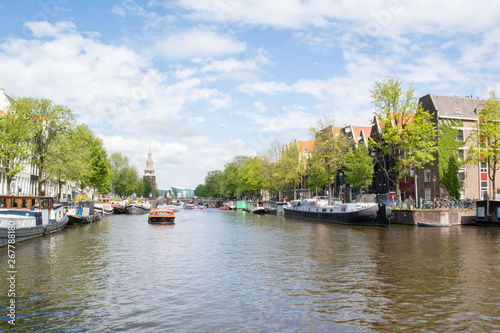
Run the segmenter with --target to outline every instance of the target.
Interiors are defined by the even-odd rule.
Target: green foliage
[[[199,184],[195,189],[195,193],[197,197],[209,197],[209,196],[206,191],[205,186],[204,184]]]
[[[317,128],[311,128],[311,132],[314,136],[314,153],[309,165],[309,176],[308,185],[322,188],[327,186],[329,187],[334,184],[337,173],[342,169],[346,162],[346,154],[353,147],[353,142],[350,140],[341,132],[336,131],[332,120],[327,118],[319,121]]]
[[[300,153],[299,146],[296,139],[285,148],[278,163],[279,177],[277,183],[279,188],[284,188],[284,186],[289,185],[297,186],[301,182],[302,178],[306,171],[304,157]]]
[[[449,194],[456,199],[460,198],[459,190],[460,188],[460,184],[457,177],[459,166],[457,155],[457,150],[465,144],[465,142],[457,140],[458,135],[458,131],[457,127],[462,127],[462,122],[455,120],[448,120],[446,121],[442,120],[438,127],[438,169],[440,182],[447,188]]]
[[[83,156],[89,156],[84,162],[88,162],[89,172],[83,175],[81,182],[82,186],[90,186],[95,188],[101,194],[108,194],[111,190],[112,177],[113,177],[111,169],[110,162],[107,157],[107,152],[100,138],[94,136],[93,132],[85,125],[79,125],[77,128],[77,137],[83,145],[84,151]]]
[[[159,189],[157,187],[155,190],[155,198],[157,198],[161,197],[161,193]]]
[[[365,145],[360,144],[357,149],[350,150],[346,155],[345,172],[345,177],[346,183],[350,184],[356,187],[361,187],[368,188],[371,184],[373,180],[373,171],[374,173],[373,159],[370,154],[370,153]]]
[[[451,155],[447,162],[448,162],[448,166],[443,171],[443,175],[440,174],[440,180],[446,187],[449,193],[452,197],[456,199],[460,199],[460,183],[458,179],[458,175],[459,165],[456,155]]]
[[[231,163],[226,163],[223,173],[223,178],[222,185],[223,187],[222,194],[227,197],[234,197],[238,195],[242,190],[240,184],[240,176],[247,159],[247,157],[243,156],[235,156]]]
[[[467,161],[468,163],[475,164],[482,162],[486,164],[488,168],[488,174],[491,184],[491,191],[490,196],[493,197],[496,195],[496,177],[497,173],[500,169],[500,100],[494,91],[490,91],[490,96],[483,109],[479,111],[479,121],[476,125],[475,129],[471,134],[470,138],[469,155]]]
[[[136,192],[136,190],[142,190],[137,186],[138,180],[138,173],[136,167],[130,165],[128,157],[124,156],[120,153],[113,153],[110,158],[110,165],[112,172],[112,186],[115,192],[120,196],[128,196],[134,193],[142,193],[140,192]],[[139,183],[142,184],[142,181]]]
[[[383,153],[376,155],[377,161],[388,179],[396,185],[396,192],[399,198],[399,182],[409,171],[413,167],[420,167],[434,160],[433,154],[436,150],[436,143],[437,133],[433,123],[431,115],[418,104],[415,97],[413,88],[403,89],[400,82],[388,77],[385,82],[376,82],[374,89],[371,91],[373,104],[375,108],[375,122],[379,121],[380,129],[379,138],[370,138],[370,147]],[[391,179],[391,172],[395,176]],[[391,160],[391,165],[387,162]]]
[[[266,172],[264,159],[259,156],[255,156],[247,159],[242,171],[240,179],[241,189],[246,192],[250,192],[254,193],[266,187],[266,180],[265,176]]]
[[[150,194],[152,189],[152,186],[150,182],[147,178],[143,177],[143,181],[142,179],[143,184],[143,188],[142,197],[146,198],[149,197]]]
[[[11,183],[15,175],[23,169],[26,161],[29,157],[29,143],[33,136],[33,129],[34,123],[30,111],[30,105],[22,102],[18,100],[14,100],[5,114],[0,117],[0,167],[5,169],[7,181],[7,187],[10,194],[11,189]]]
[[[219,170],[214,170],[216,171],[210,171],[205,178],[205,189],[208,197],[214,197],[214,198],[223,196],[224,191],[223,186],[223,172]]]
[[[53,102],[47,99],[37,99],[29,97],[25,97],[16,100],[22,107],[29,112],[29,117],[34,120],[33,133],[30,147],[32,154],[32,162],[39,171],[38,184],[38,192],[41,193],[41,185],[45,180],[55,177],[51,173],[50,162],[47,158],[49,152],[58,141],[58,137],[59,133],[67,133],[73,124],[75,118],[72,110],[64,106],[53,104]]]

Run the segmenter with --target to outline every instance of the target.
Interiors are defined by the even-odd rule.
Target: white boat
[[[98,198],[96,203],[95,201],[94,204],[94,208],[102,213],[103,216],[113,214],[114,210],[114,209],[111,204],[111,199],[107,198]]]
[[[178,206],[176,205],[169,205],[161,203],[159,205],[158,203],[156,209],[164,209],[169,210],[175,212],[179,211],[178,210]]]
[[[0,196],[0,247],[8,244],[9,239],[15,239],[16,242],[56,232],[62,230],[66,225],[68,221],[68,217],[64,214],[63,205],[54,203],[54,198],[50,197],[18,196]]]

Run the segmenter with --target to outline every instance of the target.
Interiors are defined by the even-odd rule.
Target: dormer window
[[[463,113],[460,108],[454,108],[453,110],[456,116],[457,115],[463,115]]]

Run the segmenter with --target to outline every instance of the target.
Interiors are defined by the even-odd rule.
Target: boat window
[[[21,204],[21,208],[28,208],[28,200],[26,199],[22,199]]]
[[[12,197],[11,202],[11,203],[10,207],[13,208],[15,207],[16,209],[18,205],[17,204],[17,199],[13,199]]]
[[[0,198],[0,207],[5,208],[6,208],[7,204],[7,199],[5,198]]]

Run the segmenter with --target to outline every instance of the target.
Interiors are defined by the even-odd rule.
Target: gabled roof
[[[478,112],[483,108],[486,101],[482,99],[476,98],[465,97],[465,98],[460,97],[456,97],[435,95],[430,94],[421,98],[431,97],[430,98],[436,110],[427,110],[431,112],[437,112],[438,118],[470,119],[478,119]]]
[[[311,153],[312,154],[314,150],[314,141],[297,141],[299,147],[300,153],[307,154],[307,153]]]

